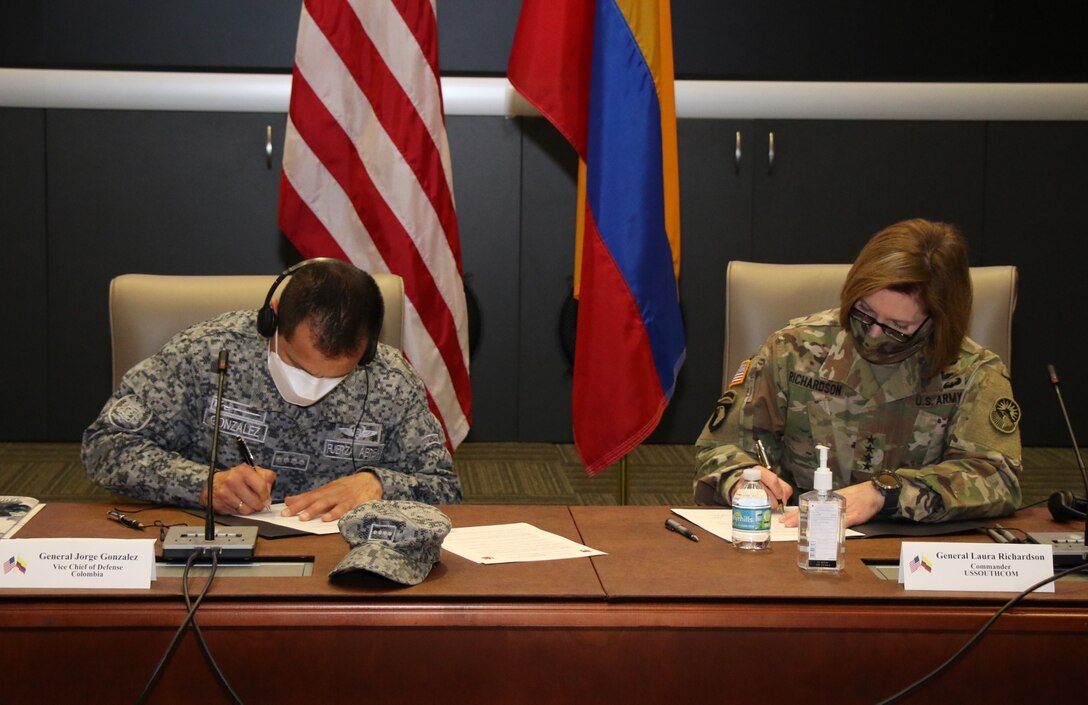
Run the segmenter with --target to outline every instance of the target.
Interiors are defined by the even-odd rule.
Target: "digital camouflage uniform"
[[[818,443],[829,447],[829,462],[837,488],[866,481],[878,470],[896,471],[904,481],[895,516],[929,522],[1011,514],[1020,505],[1021,448],[1018,427],[1020,410],[1013,399],[1007,369],[996,354],[965,338],[957,361],[923,386],[920,381],[920,353],[895,366],[882,385],[874,376],[873,366],[856,354],[853,337],[839,326],[837,308],[791,321],[788,327],[774,334],[732,380],[697,442],[697,466],[694,484],[696,501],[702,504],[727,504],[731,488],[740,478],[740,469],[757,465],[754,440],[761,438],[782,478],[801,491],[812,489]]]
[[[384,499],[406,499],[434,504],[460,502],[462,493],[439,423],[429,409],[423,384],[396,349],[381,344],[368,367],[353,370],[329,395],[308,408],[283,401],[267,368],[268,341],[256,331],[256,311],[237,311],[194,326],[173,337],[160,352],[131,369],[83,437],[82,460],[90,478],[108,489],[147,501],[197,507],[207,478],[215,407],[216,383],[215,363],[222,348],[230,353],[222,409],[218,470],[244,463],[234,438],[241,434],[250,446],[258,466],[276,471],[273,502],[363,470],[372,471],[382,482]]]

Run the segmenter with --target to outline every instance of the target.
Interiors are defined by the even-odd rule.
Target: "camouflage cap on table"
[[[451,529],[450,519],[433,506],[409,500],[375,500],[356,507],[341,518],[338,525],[341,534],[352,548],[330,574],[335,575],[354,570],[365,570],[406,585],[414,585],[423,581],[440,558],[442,542]]]

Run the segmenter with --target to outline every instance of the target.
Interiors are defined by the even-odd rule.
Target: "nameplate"
[[[148,589],[155,576],[155,539],[40,538],[0,540],[0,588],[136,589]]]
[[[1020,592],[1040,581],[1053,575],[1052,549],[1051,545],[1018,544],[911,542],[902,542],[898,580],[906,590],[930,590],[996,592]],[[1038,592],[1055,592],[1052,582],[1039,588]]]

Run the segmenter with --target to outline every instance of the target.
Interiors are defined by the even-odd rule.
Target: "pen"
[[[112,520],[120,523],[132,529],[141,530],[145,528],[145,525],[138,521],[127,516],[116,510],[109,510],[107,513],[107,517]]]
[[[984,527],[983,530],[995,543],[1007,543],[1008,541],[999,533],[994,529],[988,527]]]
[[[670,518],[665,520],[665,524],[666,528],[679,534],[695,542],[699,541],[698,536],[685,526]]]
[[[239,451],[245,462],[257,472],[256,463],[255,459],[245,440],[242,436],[236,436],[236,441]],[[271,503],[270,500],[266,500],[265,505],[265,509],[268,509]],[[242,507],[239,504],[239,509]]]
[[[256,467],[256,463],[254,457],[247,444],[242,436],[237,436],[236,441],[240,453],[247,464],[255,469]]]
[[[774,469],[771,464],[764,445],[761,439],[755,439],[757,458],[762,465],[773,472],[777,475],[777,473]],[[778,502],[778,510],[784,514],[785,506],[781,499],[776,498]]]
[[[1020,539],[1015,536],[1003,527],[997,524],[995,524],[993,528],[998,533],[1009,543],[1021,543]]]

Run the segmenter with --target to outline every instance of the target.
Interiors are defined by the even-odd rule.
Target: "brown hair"
[[[972,305],[972,290],[965,241],[956,226],[914,218],[896,223],[873,236],[860,252],[847,276],[840,295],[840,325],[849,330],[849,311],[859,300],[878,291],[887,289],[915,297],[930,319],[931,332],[924,352],[922,376],[928,379],[955,361],[967,331]]]

